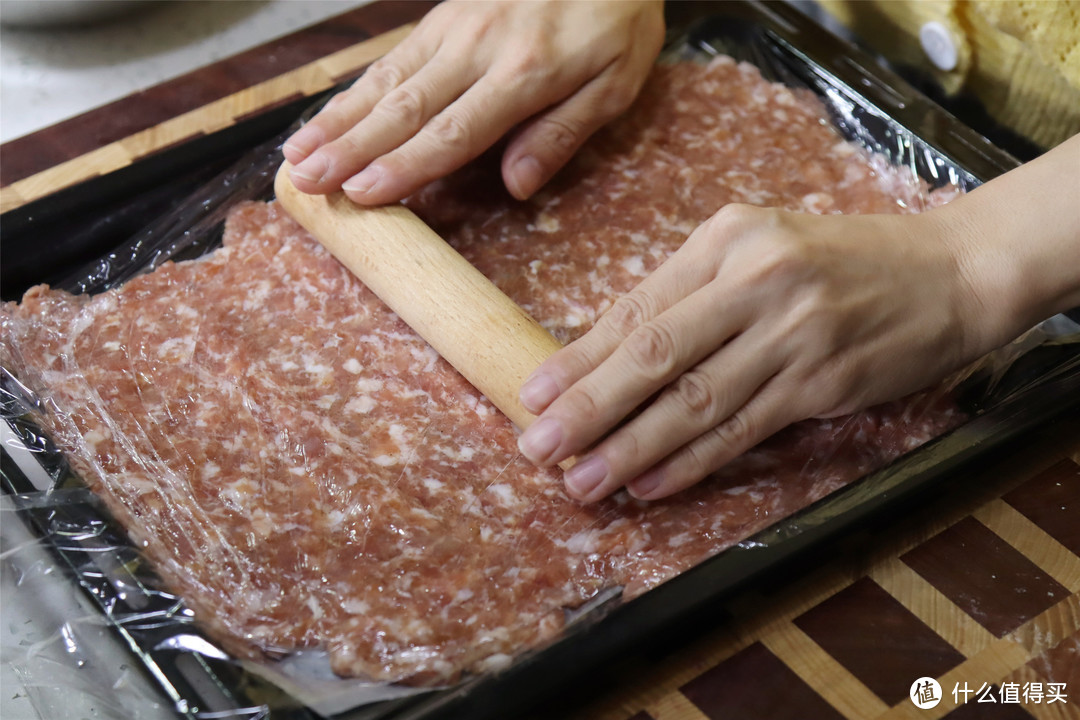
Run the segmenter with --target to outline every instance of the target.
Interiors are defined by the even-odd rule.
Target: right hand
[[[555,174],[594,131],[626,109],[637,95],[662,45],[664,34],[662,1],[647,0],[638,2],[531,1],[521,2],[447,2],[432,9],[404,41],[373,65],[349,89],[334,97],[317,115],[286,142],[283,153],[294,166],[290,179],[303,192],[321,194],[343,189],[353,201],[366,205],[394,202],[472,160],[513,129],[514,133],[502,156],[502,176],[510,193],[521,200],[531,196]]]
[[[612,307],[588,333],[544,361],[522,388],[522,405],[539,416],[518,443],[525,457],[545,467],[577,455],[577,463],[564,476],[570,496],[592,502],[626,485],[633,496],[652,501],[690,486],[782,427],[805,418],[841,416],[928,386],[1057,312],[1080,306],[1080,138],[1079,134],[1048,153],[939,208],[918,215],[814,215],[730,204],[697,229],[664,264]]]
[[[569,495],[591,503],[626,485],[633,497],[649,500],[665,497],[697,482],[786,425],[809,418],[837,417],[926,387],[993,346],[973,338],[978,305],[939,211],[916,215],[817,215],[731,204],[699,227],[665,263],[613,306],[588,333],[545,360],[521,390],[522,405],[539,417],[520,437],[519,448],[532,461],[546,466],[577,455],[577,463],[564,475]]]

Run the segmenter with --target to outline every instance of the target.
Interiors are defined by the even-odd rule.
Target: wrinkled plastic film
[[[187,650],[185,657],[237,657],[324,714],[405,692],[388,681],[436,685],[505,668],[519,655],[568,635],[574,609],[599,599],[592,621],[623,596],[633,597],[735,544],[752,550],[784,541],[809,529],[796,513],[964,422],[982,408],[958,402],[960,378],[932,392],[850,417],[793,426],[699,486],[671,500],[646,505],[624,495],[584,508],[564,498],[558,474],[534,469],[516,455],[513,431],[496,411],[275,207],[243,202],[263,198],[280,155],[266,148],[132,243],[71,283],[72,290],[110,290],[85,303],[42,292],[27,300],[43,307],[29,318],[5,318],[5,358],[12,420],[35,416],[133,539],[139,554],[121,538],[88,548],[83,540],[101,537],[101,520],[44,528],[44,543],[105,558],[111,569],[74,567],[78,578],[98,577],[107,624],[141,634],[166,629],[152,650]],[[829,87],[829,73],[810,68],[817,80],[786,90],[731,60],[700,58],[701,48],[686,42],[668,56],[634,112],[596,136],[569,169],[528,204],[511,203],[498,187],[497,165],[482,161],[410,199],[413,209],[564,342],[581,335],[614,300],[657,266],[697,224],[726,202],[753,202],[812,212],[924,210],[968,188],[971,177],[889,122],[843,88]],[[812,152],[795,166],[738,152],[785,137],[799,137]],[[19,513],[73,506],[86,497],[61,485],[15,499]],[[168,606],[117,613],[110,597],[140,597]],[[767,36],[747,44],[762,64],[774,55]],[[21,433],[43,458],[57,456],[38,433]],[[1016,348],[989,361],[996,378],[1011,364]],[[756,109],[748,116],[727,101],[737,95]],[[1076,330],[1067,326],[1039,330],[1060,340]],[[230,710],[246,718],[272,703]],[[778,64],[774,71],[795,85],[790,66]],[[705,146],[678,146],[689,138],[713,138]],[[734,131],[771,129],[732,142]],[[831,123],[855,145],[823,131]]]
[[[0,522],[3,526],[2,585],[6,622],[1,649],[7,705],[17,717],[95,717],[140,720],[177,717],[177,711],[188,715],[184,689],[177,688],[165,674],[148,673],[139,659],[140,647],[128,641],[132,634],[144,637],[167,625],[178,628],[170,633],[174,641],[183,637],[182,626],[191,626],[178,599],[170,599],[178,614],[161,607],[169,600],[142,585],[121,561],[136,554],[126,539],[101,519],[102,507],[83,487],[5,496],[0,501]],[[240,719],[266,717],[264,707],[239,708],[232,702],[230,712],[216,716]],[[37,520],[47,542],[33,535],[24,524],[31,516]],[[214,717],[205,711],[198,717]]]
[[[63,281],[59,287],[76,294],[93,294],[115,287],[136,275],[152,271],[163,263],[197,257],[207,252],[220,242],[222,224],[237,198],[269,197],[280,146],[284,139],[285,134],[253,149],[240,160],[190,197],[182,204],[145,229],[125,244]]]

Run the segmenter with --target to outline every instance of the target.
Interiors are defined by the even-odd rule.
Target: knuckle
[[[715,441],[718,450],[717,454],[726,457],[732,457],[750,445],[755,435],[755,429],[754,425],[744,412],[737,412],[710,430],[711,440]]]
[[[400,85],[405,79],[405,71],[399,66],[386,58],[382,58],[371,65],[362,77],[367,79],[379,91],[386,93]]]
[[[700,372],[690,371],[679,377],[674,386],[672,391],[678,401],[693,417],[712,423],[716,419],[720,405],[718,394],[716,390]]]
[[[689,236],[686,245],[690,251],[704,258],[716,257],[718,249],[732,250],[746,240],[749,230],[754,227],[755,218],[758,208],[740,203],[730,203],[723,206],[703,223]]]
[[[620,114],[632,105],[637,95],[638,89],[632,85],[625,82],[617,82],[608,87],[603,95],[601,103],[601,112],[608,117],[613,117]]]
[[[626,348],[634,362],[650,378],[661,380],[668,378],[676,369],[678,356],[678,342],[672,332],[662,323],[653,321],[641,325],[627,337]]]
[[[610,309],[603,317],[607,324],[614,330],[624,335],[628,335],[648,320],[651,315],[650,311],[651,306],[644,293],[631,293],[618,298]]]
[[[761,280],[776,279],[790,283],[797,282],[806,301],[805,309],[815,311],[821,307],[822,298],[819,294],[822,289],[818,284],[809,282],[815,277],[814,258],[808,247],[797,239],[791,239],[781,236],[775,236],[759,250]]]
[[[648,456],[647,448],[648,440],[640,438],[628,429],[612,433],[602,444],[599,449],[606,457],[613,476],[620,476],[625,474],[628,469],[639,463],[641,459]]]
[[[407,85],[398,87],[385,96],[380,104],[384,112],[389,114],[397,121],[410,127],[419,127],[423,125],[425,118],[425,101],[419,91]]]
[[[583,426],[587,426],[602,418],[604,409],[603,403],[589,390],[585,388],[575,388],[567,393],[562,404],[566,407],[567,411],[566,417],[573,418],[575,422]]]
[[[565,120],[552,117],[544,117],[539,123],[540,146],[548,153],[561,156],[570,154],[580,143],[581,129]]]
[[[729,203],[721,208],[708,219],[707,224],[712,230],[722,233],[742,231],[753,224],[757,218],[760,208],[741,203]]]
[[[371,150],[362,133],[357,132],[354,128],[346,132],[339,140],[324,147],[333,166],[346,158],[354,158],[363,156],[366,151]]]
[[[712,456],[699,444],[694,443],[685,447],[677,462],[669,472],[668,482],[674,487],[680,488],[688,486],[707,475],[713,468]]]
[[[515,49],[513,57],[506,61],[503,72],[505,82],[517,86],[527,85],[532,86],[550,76],[553,65],[550,51],[546,44],[538,40],[531,40],[523,43]]]
[[[813,386],[821,388],[812,401],[807,401],[799,404],[797,417],[835,417],[849,415],[862,409],[871,403],[864,390],[868,386],[866,373],[860,368],[853,368],[842,362],[835,359],[829,362],[825,362],[812,379]]]
[[[458,23],[459,36],[468,46],[477,47],[485,38],[491,34],[498,24],[498,18],[494,15],[482,12],[468,16],[467,21]],[[447,8],[453,7],[453,4],[445,4]]]
[[[545,65],[546,50],[539,42],[531,41],[519,45],[515,52],[515,56],[510,64],[512,72],[519,75],[529,75],[536,72]]]
[[[790,338],[803,344],[803,357],[815,363],[815,367],[807,367],[806,372],[821,371],[825,365],[847,346],[850,333],[848,326],[849,322],[837,309],[838,303],[828,296],[828,291],[815,282],[789,293],[792,297],[787,315],[779,320],[780,328]]]
[[[430,121],[427,128],[433,138],[439,143],[446,146],[467,146],[471,135],[468,120],[457,113],[448,111],[439,114]]]

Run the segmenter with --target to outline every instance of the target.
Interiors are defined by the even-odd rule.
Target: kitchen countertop
[[[233,0],[229,2],[199,0],[187,2],[148,2],[132,5],[121,14],[87,26],[0,26],[0,143],[4,143],[240,52],[364,4],[371,0]],[[0,1],[0,24],[6,7],[11,9],[12,0]]]
[[[689,630],[684,628],[596,677],[591,693],[577,695],[558,713],[542,716],[595,720],[698,720],[723,717],[818,718],[995,718],[1051,720],[1080,717],[1080,500],[1080,417],[1063,417],[1000,447],[980,462],[965,467],[954,483],[913,511],[843,540],[829,559],[718,607],[714,616]],[[16,207],[86,176],[119,168],[190,136],[191,128],[213,130],[295,96],[312,94],[358,72],[402,35],[379,35],[420,16],[427,6],[405,3],[376,3],[286,38],[219,61],[205,72],[197,70],[128,94],[93,112],[4,144],[3,207]],[[64,624],[64,618],[92,618],[76,588],[62,577],[48,589],[35,586],[49,577],[39,569],[49,562],[12,518],[9,500],[1,507],[3,619],[0,623],[0,714],[5,718],[57,717],[51,711],[64,707],[69,717],[171,717],[168,705],[124,659],[120,648],[108,649],[101,626],[92,620]],[[1064,682],[1066,702],[977,703],[974,694],[957,708],[953,693],[985,687],[1044,689]],[[926,675],[940,680],[944,701],[932,710],[918,710],[907,696],[913,680]],[[112,693],[88,682],[103,667],[119,689]],[[47,618],[45,624],[24,621],[34,611]],[[162,97],[183,97],[162,112]]]

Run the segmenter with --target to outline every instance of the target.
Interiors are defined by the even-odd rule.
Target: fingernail
[[[513,196],[520,200],[526,199],[536,191],[542,182],[543,178],[543,172],[539,162],[532,155],[526,155],[518,160],[513,166],[511,173],[511,183],[513,187],[509,188]]]
[[[321,144],[322,136],[322,131],[315,126],[309,125],[305,125],[286,141],[284,148],[306,156],[312,152]]]
[[[660,486],[663,479],[662,472],[658,469],[654,469],[649,471],[627,484],[627,488],[630,494],[635,497],[643,500]]]
[[[560,423],[556,420],[549,418],[537,421],[532,425],[519,437],[518,444],[519,450],[527,459],[536,464],[541,464],[545,461],[555,452],[562,440],[562,429]]]
[[[526,409],[535,414],[540,412],[550,404],[560,393],[559,387],[551,376],[542,373],[530,377],[522,386],[519,393],[520,400]]]
[[[571,469],[564,473],[564,481],[574,496],[586,497],[605,479],[609,471],[606,461],[601,456],[591,456],[574,465]]]
[[[320,182],[329,169],[329,162],[323,154],[316,153],[294,167],[292,171],[292,175],[309,182],[316,183]]]
[[[383,174],[380,167],[374,166],[369,166],[365,170],[349,179],[343,184],[342,189],[349,192],[363,193],[367,193],[381,181]]]

